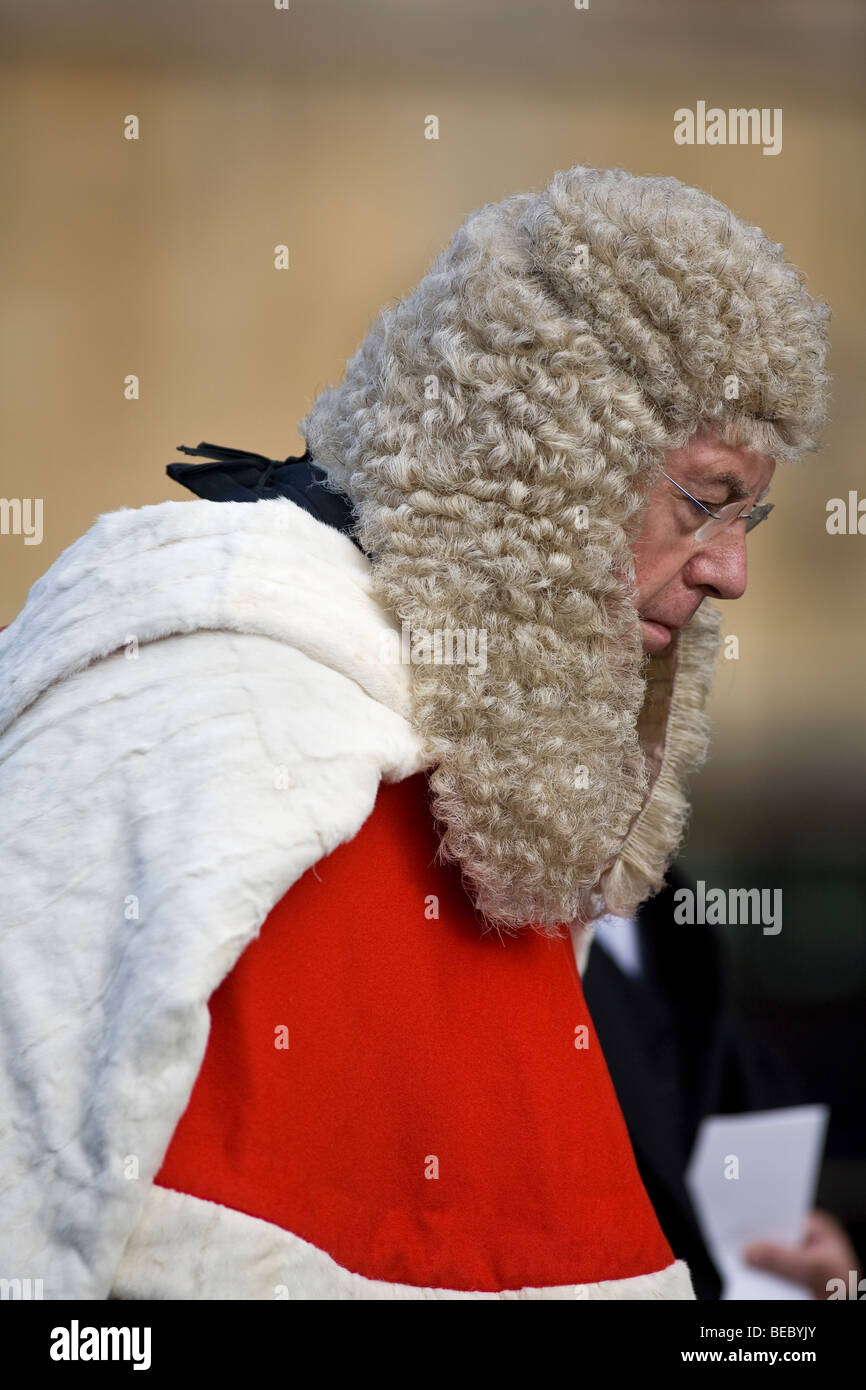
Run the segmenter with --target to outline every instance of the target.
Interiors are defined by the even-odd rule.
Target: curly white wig
[[[666,450],[681,447],[701,428],[781,460],[819,449],[829,378],[824,370],[830,309],[812,298],[782,248],[711,196],[676,179],[579,166],[557,173],[542,192],[516,195],[471,213],[412,293],[382,311],[349,363],[343,381],[320,394],[299,426],[313,457],[353,505],[357,537],[370,556],[379,600],[413,630],[485,630],[487,666],[426,662],[413,666],[415,720],[431,751],[432,808],[441,826],[441,856],[458,864],[484,924],[507,932],[526,925],[549,935],[604,910],[631,911],[660,885],[689,813],[685,777],[705,756],[708,730],[704,709],[718,644],[718,613],[706,604],[660,656],[643,656],[631,548]]]

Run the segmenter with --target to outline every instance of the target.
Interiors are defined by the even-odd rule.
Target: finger
[[[779,1245],[766,1242],[749,1245],[743,1253],[748,1264],[802,1284],[810,1285],[814,1261],[809,1253],[800,1247]]]

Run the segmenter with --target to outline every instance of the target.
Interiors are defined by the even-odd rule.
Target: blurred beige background
[[[726,628],[740,638],[740,660],[721,663],[713,699],[715,735],[710,763],[695,785],[695,831],[709,846],[720,833],[733,855],[770,831],[815,849],[849,835],[859,848],[863,816],[866,537],[826,534],[826,500],[865,486],[861,444],[864,410],[864,7],[852,0],[779,4],[592,2],[586,11],[548,0],[315,1],[279,10],[240,2],[69,5],[48,0],[35,7],[4,0],[2,91],[3,283],[1,496],[44,498],[44,540],[37,546],[3,535],[1,624],[13,620],[36,577],[104,511],[191,496],[164,476],[177,444],[208,440],[281,457],[304,449],[295,425],[321,387],[336,379],[381,304],[410,290],[469,209],[545,182],[555,170],[580,162],[674,175],[709,190],[782,244],[807,275],[809,289],[832,304],[833,418],[824,454],[776,474],[774,515],[751,542],[751,583],[745,599],[724,607]],[[673,143],[674,110],[697,103],[783,109],[783,152],[766,157],[759,146],[680,146]],[[273,269],[273,247],[289,245],[291,269]],[[124,399],[126,374],[140,376],[141,400]],[[139,116],[141,139],[123,139],[124,117]],[[441,122],[438,142],[423,138],[429,113]]]

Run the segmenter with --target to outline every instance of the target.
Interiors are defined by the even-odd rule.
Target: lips
[[[664,622],[658,619],[640,615],[644,650],[652,653],[661,651],[669,645],[674,635],[691,620],[699,604],[680,621]]]
[[[650,619],[641,619],[644,630],[653,640],[653,646],[661,645],[665,645],[670,642],[672,635],[672,630],[666,625]]]
[[[688,613],[679,618],[670,620],[643,613],[639,614],[640,620],[655,627],[666,629],[669,636],[687,625],[691,620],[700,604],[696,604]]]

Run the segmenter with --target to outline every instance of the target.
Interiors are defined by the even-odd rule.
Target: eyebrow
[[[723,471],[709,477],[703,478],[698,486],[702,487],[716,485],[724,486],[726,490],[726,496],[732,501],[743,500],[750,496],[750,491],[738,474],[728,471]],[[765,489],[763,496],[769,489]]]

